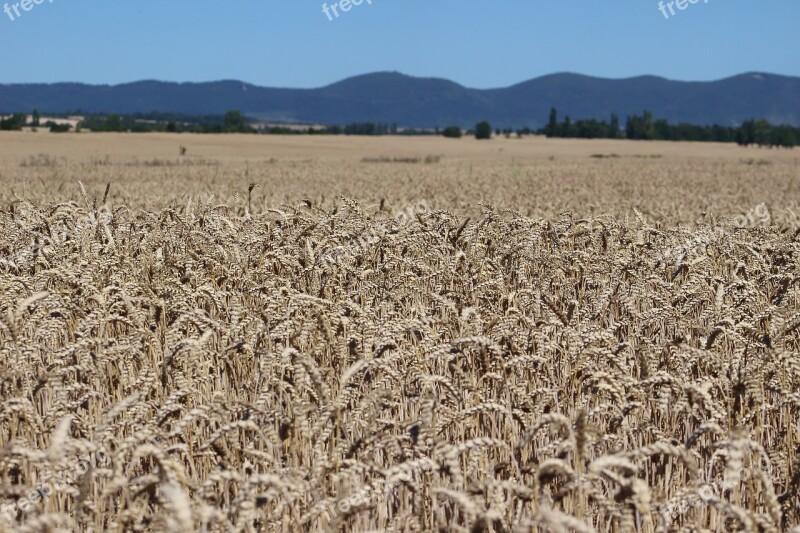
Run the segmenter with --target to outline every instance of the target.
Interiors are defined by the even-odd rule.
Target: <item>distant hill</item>
[[[273,121],[333,124],[368,122],[396,123],[403,127],[429,127],[453,125],[472,127],[477,121],[488,120],[496,127],[540,127],[546,123],[550,107],[556,107],[561,117],[606,119],[615,111],[623,121],[626,115],[652,110],[656,118],[663,118],[673,123],[736,125],[749,118],[763,118],[774,124],[800,125],[800,78],[760,73],[749,73],[713,82],[682,82],[651,76],[622,79],[605,79],[567,73],[548,75],[505,88],[482,90],[468,88],[444,79],[412,77],[392,72],[381,72],[354,77],[317,89],[266,88],[238,81],[221,81],[201,83],[173,83],[148,80],[112,86],[71,83],[39,84],[0,84],[0,112],[29,111],[35,108],[43,113],[86,112],[125,113],[160,111],[195,115],[222,114],[231,109],[237,109],[252,117]]]

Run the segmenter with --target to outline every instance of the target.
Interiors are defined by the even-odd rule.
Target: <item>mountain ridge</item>
[[[219,80],[204,82],[167,82],[151,79],[115,84],[85,84],[77,82],[63,82],[48,84],[0,84],[0,112],[29,111],[35,108],[44,113],[86,112],[99,113],[169,112],[196,115],[221,114],[233,108],[261,120],[307,123],[342,124],[357,122],[395,123],[404,127],[444,127],[450,125],[470,127],[479,120],[488,120],[496,127],[541,127],[547,120],[551,106],[558,109],[560,117],[608,119],[612,112],[624,117],[650,109],[655,116],[676,123],[736,125],[749,118],[764,118],[775,124],[800,125],[800,78],[754,71],[713,81],[678,81],[652,75],[613,79],[568,72],[555,73],[492,89],[474,89],[444,78],[411,76],[395,71],[380,71],[349,77],[318,88],[303,89],[264,87],[237,80]]]

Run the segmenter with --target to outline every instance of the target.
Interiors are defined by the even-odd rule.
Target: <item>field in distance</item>
[[[251,205],[255,211],[308,199],[331,207],[340,195],[371,205],[384,200],[393,205],[416,199],[458,214],[479,212],[478,203],[517,210],[523,214],[551,218],[569,210],[576,218],[603,215],[631,216],[635,207],[655,222],[691,224],[706,215],[735,216],[765,201],[778,219],[798,212],[795,180],[800,176],[798,151],[744,148],[729,144],[547,139],[534,137],[477,141],[471,138],[456,140],[432,137],[348,137],[134,134],[65,134],[1,132],[0,137],[0,199],[10,201],[13,192],[28,200],[57,202],[80,199],[78,180],[93,194],[101,194],[107,183],[111,183],[110,201],[132,207],[160,208],[203,196],[241,209],[249,183],[260,185],[252,192]]]

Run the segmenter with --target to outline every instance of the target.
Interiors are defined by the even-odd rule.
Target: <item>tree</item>
[[[712,125],[712,139],[716,142],[732,142],[734,138],[731,128],[724,127],[716,124]]]
[[[563,125],[559,134],[560,137],[573,137],[573,131],[571,118],[568,116],[566,116]]]
[[[614,139],[619,137],[620,131],[620,126],[619,119],[617,115],[612,113],[608,133],[608,137]]]
[[[758,119],[754,125],[754,135],[755,143],[761,146],[767,146],[771,144],[772,130],[772,126],[765,119]]]
[[[755,120],[749,120],[744,122],[738,130],[736,136],[736,140],[738,144],[746,147],[750,145],[755,143]]]
[[[644,139],[651,140],[656,139],[656,132],[653,117],[652,111],[645,111],[644,114],[643,124],[644,130]]]
[[[237,110],[232,110],[227,112],[224,118],[224,131],[233,133],[240,132],[245,132],[249,131],[244,115]]]
[[[113,114],[106,117],[106,127],[105,131],[114,132],[122,132],[126,131],[123,121],[122,117],[118,115]]]
[[[557,135],[558,129],[558,114],[556,108],[551,108],[549,118],[548,124],[545,130],[546,137],[553,137]]]
[[[449,126],[443,130],[442,135],[447,138],[462,138],[462,133],[461,128],[457,126]]]
[[[655,137],[660,140],[679,140],[677,139],[673,139],[672,128],[665,119],[655,120],[654,125]]]
[[[37,109],[34,109],[32,113],[32,120],[31,125],[34,127],[39,127],[40,123],[40,115]]]
[[[793,129],[791,127],[784,125],[773,128],[770,142],[771,146],[790,148],[793,148],[796,144],[796,140]]]
[[[72,127],[70,124],[66,123],[59,124],[51,121],[48,121],[50,133],[60,133],[69,132]]]
[[[483,121],[476,124],[475,129],[475,138],[479,140],[486,140],[491,139],[492,133],[492,128],[489,122]]]
[[[5,119],[0,119],[0,130],[13,131],[20,131],[24,125],[27,117],[24,113],[15,113],[9,117]]]
[[[635,115],[632,117],[628,116],[626,123],[626,136],[628,139],[639,140],[651,140],[656,138],[656,130],[652,112],[648,111],[645,111],[643,116],[641,117]]]
[[[590,119],[588,120],[578,120],[574,126],[574,135],[580,138],[592,139],[597,138],[602,138],[607,136],[608,125],[603,122],[600,122],[595,119]]]

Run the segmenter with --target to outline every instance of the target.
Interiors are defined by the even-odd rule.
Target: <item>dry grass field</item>
[[[800,531],[800,258],[799,153],[721,145],[520,139],[358,138],[3,133],[0,144],[0,530],[9,531],[765,531]]]

